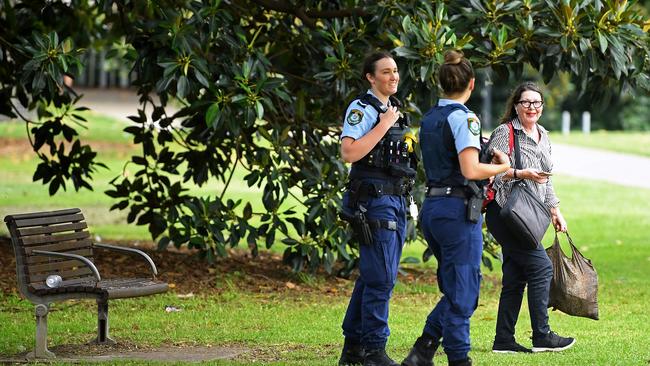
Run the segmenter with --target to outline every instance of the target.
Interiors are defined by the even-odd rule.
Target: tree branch
[[[230,184],[231,180],[233,176],[238,163],[240,159],[239,160],[239,156],[238,156],[233,167],[232,168],[229,176],[222,192],[219,198],[221,200],[222,200],[226,193]],[[239,144],[238,146],[237,150],[239,148]]]
[[[305,10],[304,6],[296,7],[287,2],[279,0],[253,0],[253,2],[267,9],[294,15],[298,18],[306,25],[311,28],[315,28],[316,24],[316,19],[321,18],[327,19],[354,16],[364,16],[369,14],[360,8],[350,8],[334,10],[325,10],[321,11],[313,10]]]
[[[297,202],[301,204],[305,207],[309,207],[304,203],[304,199],[296,196],[296,195],[289,190],[288,192],[290,196],[292,196]]]
[[[4,44],[6,47],[10,48],[19,53],[23,56],[27,56],[26,55],[21,49],[17,47],[12,43],[10,42],[0,35],[0,43]]]

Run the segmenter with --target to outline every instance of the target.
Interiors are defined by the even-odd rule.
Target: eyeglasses
[[[523,105],[521,106],[525,108],[530,108],[531,106],[537,109],[538,108],[543,107],[541,106],[545,103],[542,101],[534,101],[522,100],[517,102],[517,104]]]

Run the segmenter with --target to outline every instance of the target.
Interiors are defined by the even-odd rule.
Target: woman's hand
[[[551,215],[552,223],[556,231],[565,232],[568,230],[566,221],[560,211],[559,207],[555,207],[550,209]]]
[[[386,111],[386,112],[380,114],[380,119],[379,124],[383,126],[384,127],[386,131],[391,127],[392,127],[395,122],[399,119],[400,115],[396,106],[389,106]]]
[[[517,169],[516,176],[517,174],[517,178],[524,179],[526,179],[534,181],[537,183],[543,184],[547,182],[548,181],[548,177],[539,174],[540,171],[536,169],[528,168],[526,169]]]
[[[344,137],[341,142],[341,156],[344,161],[348,163],[353,163],[361,159],[368,154],[400,117],[397,107],[388,107],[387,111],[380,114],[380,119],[379,123],[363,136],[356,140],[350,137]]]

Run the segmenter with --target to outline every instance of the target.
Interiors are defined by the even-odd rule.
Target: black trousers
[[[552,264],[540,242],[535,250],[523,249],[499,216],[500,206],[494,201],[488,205],[486,216],[486,223],[488,229],[502,248],[503,258],[502,271],[503,269],[502,287],[499,304],[497,320],[495,342],[514,342],[515,328],[522,303],[524,287],[528,286],[528,304],[533,335],[533,339],[537,339],[547,334],[550,329],[548,323],[548,304],[550,284],[553,274]]]

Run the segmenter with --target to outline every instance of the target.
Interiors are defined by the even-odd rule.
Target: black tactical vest
[[[415,168],[416,162],[414,153],[408,153],[408,146],[404,140],[405,133],[410,132],[408,118],[402,115],[368,154],[358,161],[352,164],[350,175],[350,179],[376,178],[382,179],[393,180],[404,177],[409,178],[413,178],[416,173]],[[379,100],[368,92],[356,98],[363,104],[369,104],[378,112],[378,116],[373,126],[373,128],[379,123],[379,114],[385,113],[385,108]],[[390,100],[391,105],[400,107],[401,103],[391,95]]]

